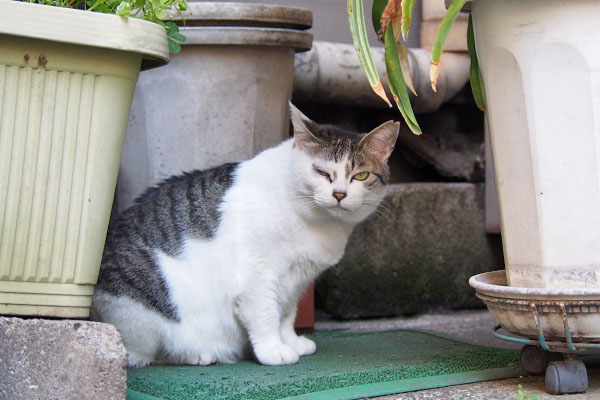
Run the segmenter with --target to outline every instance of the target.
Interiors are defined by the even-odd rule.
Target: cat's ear
[[[310,149],[320,144],[320,140],[311,132],[307,125],[311,120],[307,117],[290,102],[289,103],[291,120],[292,122],[294,136],[294,140],[296,144],[300,149],[305,150]]]
[[[359,145],[383,162],[385,162],[390,156],[394,148],[399,132],[400,122],[387,121],[362,137]]]

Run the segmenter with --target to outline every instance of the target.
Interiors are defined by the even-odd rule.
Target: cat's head
[[[389,177],[387,161],[393,150],[399,131],[399,122],[388,121],[366,134],[353,133],[334,126],[317,124],[301,113],[297,108],[290,104],[294,136],[294,147],[295,153],[294,166],[298,183],[298,194],[307,210],[331,216],[352,223],[360,222],[377,209],[385,194],[385,186]]]

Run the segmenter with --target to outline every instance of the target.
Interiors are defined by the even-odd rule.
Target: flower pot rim
[[[600,300],[600,288],[570,288],[566,289],[550,288],[532,288],[507,286],[506,270],[491,271],[473,276],[469,279],[469,285],[473,287],[477,292],[489,296],[506,299],[527,300],[566,301],[567,300]]]
[[[287,47],[291,47],[297,52],[307,51],[311,49],[313,40],[313,35],[308,32],[287,29],[248,27],[181,27],[179,31],[187,37],[186,42],[182,43],[183,47],[198,45],[229,46]]]
[[[136,53],[143,55],[142,70],[166,64],[169,60],[168,44],[165,29],[161,26],[155,23],[135,18],[126,18],[115,15],[15,1],[0,1],[0,35],[11,35],[71,44],[96,47]]]
[[[187,11],[182,13],[170,12],[171,17],[176,21],[184,19],[186,26],[246,26],[282,28],[304,30],[312,27],[313,15],[312,10],[303,8],[278,5],[272,5],[249,3],[223,2],[206,2],[189,2]]]

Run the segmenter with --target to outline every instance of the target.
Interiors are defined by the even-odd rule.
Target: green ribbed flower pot
[[[4,0],[0,5],[0,314],[81,318],[88,317],[94,285],[97,279],[110,213],[133,92],[140,69],[165,64],[168,60],[168,47],[164,29],[156,24],[131,18],[125,19],[118,16]]]

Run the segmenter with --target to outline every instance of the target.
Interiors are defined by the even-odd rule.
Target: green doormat
[[[270,367],[247,361],[232,365],[194,366],[153,366],[128,370],[128,400],[173,399],[263,400],[289,398],[304,399],[353,399],[397,393],[518,376],[525,374],[518,366],[519,351],[514,350],[490,348],[472,344],[436,333],[419,330],[400,330],[396,331],[362,333],[318,332],[310,337],[317,343],[317,351],[314,355],[301,357],[299,363],[294,365]]]

